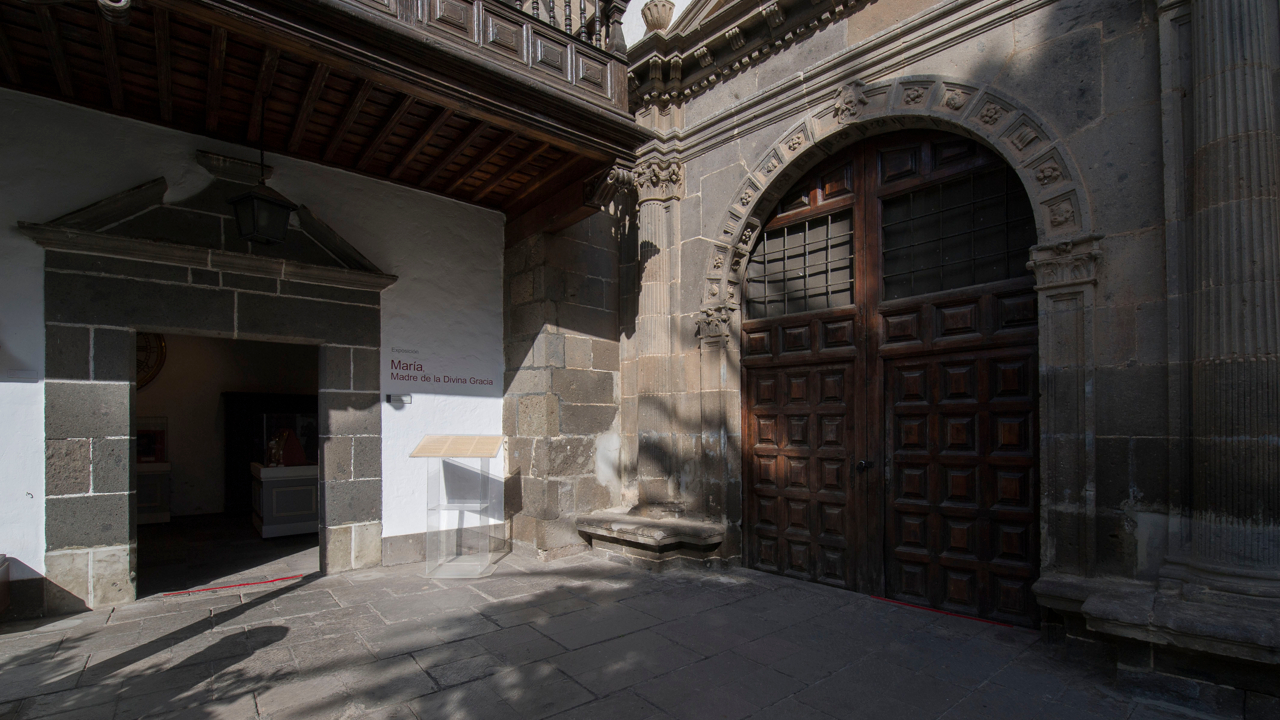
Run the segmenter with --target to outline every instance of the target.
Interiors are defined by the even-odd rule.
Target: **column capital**
[[[683,195],[684,185],[684,175],[683,166],[679,161],[655,158],[642,161],[637,165],[635,172],[635,181],[640,203],[657,202],[678,199]]]
[[[1027,268],[1034,272],[1038,291],[1074,285],[1097,284],[1097,267],[1102,258],[1099,235],[1088,235],[1051,244],[1033,246]]]

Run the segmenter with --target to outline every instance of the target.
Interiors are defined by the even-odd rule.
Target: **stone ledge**
[[[19,222],[18,229],[42,247],[49,249],[126,259],[178,265],[202,269],[225,270],[260,276],[354,289],[380,291],[397,281],[396,276],[359,270],[323,267],[290,261],[134,238],[31,223]]]
[[[598,512],[576,518],[576,528],[583,534],[615,539],[659,550],[668,546],[683,544],[700,547],[712,546],[723,542],[726,532],[726,525],[722,523],[694,520],[686,518],[643,518],[620,512]]]
[[[1050,574],[1042,577],[1033,588],[1040,605],[1083,616],[1088,630],[1102,634],[1274,665],[1280,664],[1280,615],[1262,610],[1189,599],[1181,593],[1159,591],[1154,584],[1122,579],[1088,578],[1066,575]]]

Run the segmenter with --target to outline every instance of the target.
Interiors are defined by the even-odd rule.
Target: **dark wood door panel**
[[[747,552],[749,564],[758,569],[848,587],[852,569],[849,476],[852,449],[853,363],[752,369],[745,372],[746,399],[747,495]]]
[[[1031,381],[1036,363],[1035,346],[935,355],[886,361],[887,438],[891,460],[887,528],[888,536],[887,591],[890,596],[962,613],[1030,625],[1035,621],[1030,587],[1037,575],[1038,515],[1035,510],[1037,460],[1036,393]]]

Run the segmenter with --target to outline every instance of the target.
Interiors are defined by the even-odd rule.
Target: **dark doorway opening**
[[[318,347],[142,332],[138,334],[138,387],[132,407],[135,436],[135,486],[137,490],[138,596],[264,581],[317,572],[319,565],[317,528],[319,520],[318,465]]]

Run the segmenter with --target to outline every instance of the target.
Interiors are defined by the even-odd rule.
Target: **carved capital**
[[[724,305],[703,308],[697,322],[699,338],[705,341],[728,338],[731,330],[731,309]]]
[[[663,201],[677,199],[683,194],[683,167],[678,161],[657,159],[640,162],[634,173],[634,180],[640,202]]]
[[[1074,239],[1047,245],[1038,245],[1032,248],[1032,259],[1026,266],[1035,273],[1038,290],[1050,289],[1074,285],[1097,284],[1097,267],[1103,256],[1098,243],[1101,238],[1094,236]]]
[[[584,204],[605,210],[617,193],[635,187],[635,175],[630,169],[616,165],[599,174],[587,182],[585,192]]]

